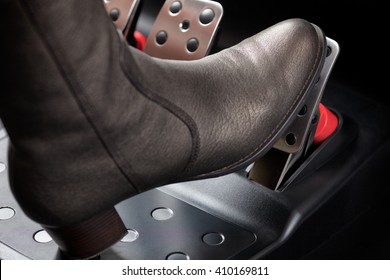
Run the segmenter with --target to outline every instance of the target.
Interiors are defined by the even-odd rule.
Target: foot
[[[50,230],[53,237],[67,254],[75,258],[87,257],[104,249],[112,244],[92,245],[93,249],[87,252],[80,249],[85,240],[94,240],[93,232],[85,232],[83,225],[97,221],[103,229],[107,225],[100,218],[117,203],[137,193],[168,183],[219,176],[244,168],[269,150],[298,113],[319,75],[325,56],[325,37],[319,28],[305,20],[294,19],[281,22],[233,47],[202,59],[193,61],[176,61],[153,58],[127,45],[105,12],[102,1],[90,0],[77,1],[7,0],[3,4],[0,32],[6,42],[1,53],[1,73],[3,89],[0,95],[0,115],[12,143],[9,156],[11,185],[14,195],[28,216]],[[108,244],[121,238],[126,229],[119,227]],[[81,232],[82,238],[75,243],[75,232]]]

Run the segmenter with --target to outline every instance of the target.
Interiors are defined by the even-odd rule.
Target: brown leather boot
[[[296,115],[317,79],[324,61],[326,47],[324,35],[318,27],[301,19],[283,21],[229,49],[196,61],[173,61],[153,58],[127,45],[105,12],[102,1],[92,0],[77,1],[31,0],[4,0],[0,25],[2,39],[1,70],[0,116],[9,134],[12,143],[9,156],[11,185],[14,195],[28,216],[46,229],[64,252],[74,258],[86,258],[99,253],[120,239],[126,231],[113,207],[117,203],[140,192],[168,183],[219,176],[242,169],[264,154],[280,136]]]

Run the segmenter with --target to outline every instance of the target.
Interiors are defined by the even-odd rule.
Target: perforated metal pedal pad
[[[163,6],[149,34],[144,51],[146,53],[152,56],[166,59],[185,60],[192,60],[199,59],[207,55],[216,35],[219,24],[223,14],[223,9],[222,5],[215,1],[197,0],[167,0]]]
[[[107,12],[111,18],[118,29],[120,29],[126,36],[139,4],[141,0],[103,0]]]
[[[339,46],[336,41],[326,37],[327,42],[328,52],[319,78],[312,90],[303,107],[294,121],[290,126],[286,132],[274,146],[277,149],[287,153],[296,153],[302,150],[307,141],[307,139],[312,123],[315,119],[315,113],[318,108],[321,101],[324,90],[339,53]]]
[[[282,136],[265,156],[258,160],[250,170],[249,178],[259,183],[272,189],[279,189],[286,178],[287,173],[299,159],[305,156],[313,141],[315,131],[318,124],[319,116],[319,107],[325,87],[339,53],[339,47],[336,41],[326,37],[328,50],[326,58],[318,80],[312,89],[303,107],[295,119]]]

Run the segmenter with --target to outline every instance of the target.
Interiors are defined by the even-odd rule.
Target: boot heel
[[[74,259],[86,259],[97,255],[117,242],[124,236],[126,235],[127,231],[122,221],[114,207],[89,219],[79,223],[64,227],[43,227],[57,244],[63,253],[68,257]]]

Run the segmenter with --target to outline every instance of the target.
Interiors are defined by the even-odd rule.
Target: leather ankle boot
[[[196,61],[177,61],[156,59],[128,46],[107,16],[101,1],[5,0],[2,4],[3,13],[0,26],[2,40],[1,67],[2,90],[0,94],[0,116],[10,136],[9,172],[13,194],[27,215],[46,229],[64,253],[73,258],[86,258],[97,254],[119,240],[127,232],[113,206],[117,203],[140,192],[169,183],[220,176],[244,168],[267,151],[295,117],[317,79],[324,61],[326,47],[324,35],[318,27],[302,19],[291,19],[275,25],[233,47]]]

